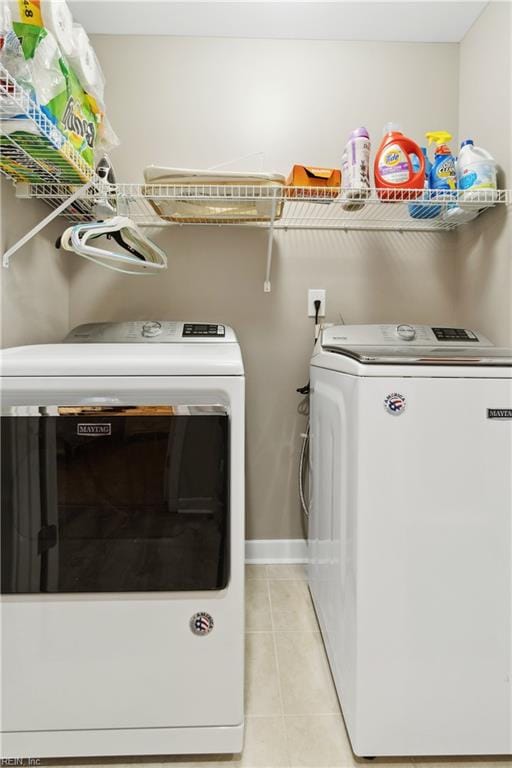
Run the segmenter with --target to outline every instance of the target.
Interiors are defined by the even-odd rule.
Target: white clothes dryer
[[[2,352],[2,693],[2,758],[240,752],[243,740],[244,618],[244,372],[241,351],[232,328],[217,324],[150,321],[79,326],[63,343],[12,348]]]
[[[460,328],[413,326],[334,326],[323,330],[311,360],[311,485],[309,582],[352,746],[358,756],[481,755],[512,753],[512,701],[511,678],[512,636],[512,350],[498,348],[476,331]]]

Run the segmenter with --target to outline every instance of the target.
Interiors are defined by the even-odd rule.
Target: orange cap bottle
[[[377,151],[374,163],[374,176],[379,198],[383,201],[389,202],[414,199],[423,194],[425,175],[425,163],[423,154],[419,146],[415,142],[404,135],[397,124],[389,123],[385,127],[382,141]],[[418,159],[419,169],[414,171],[411,155],[415,155]]]

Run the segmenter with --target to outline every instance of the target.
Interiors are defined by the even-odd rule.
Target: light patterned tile
[[[356,763],[345,730],[341,715],[329,715],[287,716],[285,722],[288,750],[291,768],[352,768]]]
[[[429,757],[413,758],[413,768],[512,768],[512,759],[508,756],[488,756],[490,757],[480,756],[473,757],[463,756],[459,757],[453,756],[443,758],[437,757]]]
[[[320,634],[311,632],[297,632],[293,633],[275,633],[280,681],[284,715],[314,714],[339,714],[339,706],[333,681]]]
[[[272,612],[273,627],[275,631],[318,631],[318,626],[307,584],[301,581],[275,580],[277,581],[269,581]]]
[[[171,756],[167,762],[161,764],[158,768],[236,768],[240,765],[241,759],[241,754],[223,754],[218,755],[193,755],[180,757],[176,763]],[[149,768],[157,768],[156,766],[149,766]],[[144,766],[139,767],[144,768]]]
[[[263,564],[264,565],[252,564],[245,564],[245,576],[246,580],[259,579],[264,579],[268,578],[268,566]]]
[[[151,764],[151,768],[216,768],[289,768],[284,724],[282,716],[275,717],[247,717],[245,723],[245,731],[244,748],[241,755],[219,755],[213,756],[203,755],[170,757],[164,761],[161,757],[159,765]],[[143,768],[144,763],[142,761],[139,768]]]
[[[285,731],[283,717],[246,717],[245,739],[243,752],[240,761],[232,764],[232,768],[238,767],[243,768],[288,768],[289,765]]]
[[[264,632],[246,633],[245,680],[245,709],[246,715],[278,715],[282,713],[274,640],[273,634]]]
[[[369,758],[357,757],[353,755],[354,763],[354,768],[369,768],[373,765],[373,768],[414,768],[413,758],[409,757],[381,757],[370,759]]]
[[[245,590],[245,627],[247,632],[256,631],[267,631],[272,629],[272,622],[269,597],[268,584],[267,580],[261,580],[255,579],[246,581]]]
[[[307,577],[306,564],[302,563],[297,564],[291,564],[275,565],[271,564],[267,566],[267,574],[269,579],[278,580],[293,580],[306,581]]]

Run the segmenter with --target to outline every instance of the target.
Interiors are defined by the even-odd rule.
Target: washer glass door
[[[2,418],[2,450],[1,467],[2,513],[1,520],[2,594],[42,593],[222,590],[228,583],[229,553],[229,419],[226,410],[220,406],[29,407],[11,407]]]

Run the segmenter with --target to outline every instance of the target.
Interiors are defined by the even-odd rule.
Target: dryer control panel
[[[82,325],[73,329],[64,340],[67,343],[197,343],[224,343],[233,343],[237,341],[233,329],[222,324],[195,322],[146,320],[147,321],[131,321],[116,323],[94,323]]]

